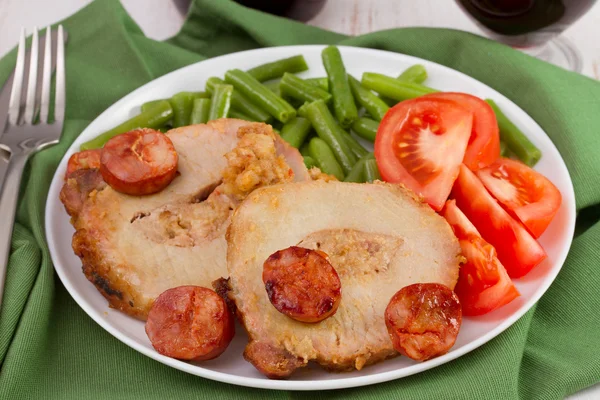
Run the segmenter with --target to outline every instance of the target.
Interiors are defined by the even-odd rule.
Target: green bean
[[[216,85],[213,90],[208,118],[209,121],[227,117],[231,104],[231,97],[233,90],[233,85]]]
[[[338,48],[334,46],[329,46],[322,51],[322,58],[324,66],[327,72],[329,84],[329,89],[333,97],[333,107],[335,115],[343,128],[348,128],[358,117],[358,111],[354,101],[343,62]]]
[[[277,79],[266,82],[261,83],[265,86],[275,94],[281,97],[280,84],[281,79]]]
[[[304,159],[304,163],[307,169],[310,169],[314,167],[318,167],[316,160],[315,160],[310,156],[304,156],[303,159]]]
[[[345,178],[345,182],[352,182],[361,183],[365,182],[364,170],[364,166],[366,161],[374,158],[374,153],[367,153],[365,156],[361,157],[348,174]]]
[[[208,122],[209,113],[211,105],[211,100],[204,98],[200,98],[194,100],[193,106],[190,118],[190,124],[199,124]]]
[[[285,73],[280,82],[280,88],[281,94],[301,101],[302,103],[306,102],[310,102],[318,100],[322,100],[328,103],[331,99],[332,96],[328,92],[313,84],[308,83],[302,79],[290,73]]]
[[[280,97],[276,95],[250,75],[247,73],[238,69],[234,69],[226,72],[225,77],[226,82],[231,84],[251,101],[261,107],[271,115],[281,122],[285,123],[292,119],[296,116],[296,110],[288,103]]]
[[[250,117],[255,121],[260,122],[270,122],[272,118],[269,113],[262,109],[237,90],[234,90],[231,97],[231,107],[236,110]],[[216,77],[210,77],[206,83],[206,91],[212,94],[214,86],[218,84],[226,84],[226,82]]]
[[[158,104],[163,101],[165,101],[165,99],[159,99],[157,100],[153,100],[146,102],[141,105],[141,112],[144,112],[149,110]]]
[[[103,147],[106,142],[119,134],[140,128],[147,128],[158,129],[162,127],[173,118],[173,110],[169,101],[162,101],[152,108],[139,114],[115,127],[101,134],[95,138],[81,145],[79,149],[84,150],[94,149]]]
[[[291,57],[260,65],[248,70],[247,72],[260,82],[262,82],[281,77],[285,72],[294,73],[300,72],[308,70],[308,66],[303,56],[301,55],[297,55]]]
[[[317,78],[309,78],[305,79],[305,81],[311,84],[318,86],[324,90],[329,91],[329,86],[328,79],[325,77],[319,77]]]
[[[352,131],[356,133],[359,136],[374,143],[377,131],[379,126],[378,122],[368,118],[362,117],[355,121],[352,126]]]
[[[397,101],[401,101],[421,96],[425,94],[437,92],[436,90],[414,83],[400,81],[391,77],[382,74],[366,72],[363,75],[361,84],[368,89],[372,90],[382,95]]]
[[[349,172],[357,159],[343,136],[348,134],[339,125],[329,110],[324,101],[321,100],[306,104],[299,109],[299,112],[302,117],[309,119],[318,136],[326,142],[331,148],[345,173]]]
[[[229,110],[228,117],[230,118],[234,118],[252,122],[257,122],[249,116],[232,108],[232,109]]]
[[[300,148],[303,143],[311,130],[312,126],[309,120],[301,117],[297,117],[284,125],[281,131],[281,137],[292,146],[296,148]]]
[[[368,160],[365,162],[364,169],[364,174],[366,182],[372,182],[376,180],[381,180],[381,178],[377,165],[376,160],[372,159],[373,160]]]
[[[519,160],[532,167],[538,162],[542,155],[540,150],[527,138],[523,132],[510,121],[494,101],[490,99],[484,100],[491,106],[496,116],[500,132],[500,140],[505,143],[510,151],[514,153]]]
[[[148,110],[157,104],[161,101],[165,101],[165,100],[169,101],[171,99],[156,99],[158,100],[153,100],[143,103],[141,107],[141,111],[143,112]],[[206,92],[181,92],[177,94],[181,94],[185,93],[192,97],[194,100],[200,98],[210,98],[210,94]]]
[[[354,97],[362,107],[364,107],[371,116],[378,121],[382,119],[389,109],[389,106],[379,97],[369,90],[363,87],[359,81],[348,74],[349,83]]]
[[[427,72],[424,66],[417,64],[408,68],[401,73],[397,78],[398,80],[402,81],[415,83],[420,84],[424,82],[427,78]],[[381,95],[381,99],[389,105],[392,106],[398,103],[396,100],[391,99]]]
[[[350,148],[352,152],[356,157],[358,159],[362,157],[368,153],[368,151],[351,135],[347,133],[344,135],[344,139]]]
[[[308,142],[306,142],[301,146],[299,150],[302,156],[307,157],[305,156],[310,156],[309,145],[310,140]]]
[[[509,157],[510,149],[509,151],[507,144],[502,141],[500,141],[500,153],[501,157]]]
[[[344,173],[332,150],[326,142],[320,138],[314,137],[309,143],[309,154],[317,163],[322,172],[327,174],[334,175],[337,179],[342,180],[344,179]]]
[[[419,64],[417,64],[408,68],[399,75],[397,79],[403,81],[415,83],[420,84],[424,82],[428,77],[427,72],[424,66]]]
[[[172,96],[169,100],[173,109],[173,128],[189,125],[190,120],[190,116],[193,104],[194,99],[192,93],[188,92],[181,92]]]
[[[304,102],[295,99],[284,95],[281,91],[281,79],[276,79],[271,81],[263,83],[269,90],[289,103],[292,107],[297,108],[301,106]]]

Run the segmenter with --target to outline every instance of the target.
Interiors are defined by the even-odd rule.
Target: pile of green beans
[[[339,49],[330,45],[322,51],[322,61],[328,76],[304,79],[294,74],[309,70],[303,55],[298,55],[256,66],[246,71],[231,69],[224,74],[224,78],[209,77],[202,92],[180,92],[167,99],[152,100],[141,105],[141,113],[81,146],[82,150],[102,147],[109,139],[121,133],[144,127],[165,131],[169,129],[227,117],[250,121],[270,123],[286,142],[300,151],[308,168],[317,166],[324,172],[349,182],[371,182],[380,178],[374,156],[361,145],[360,141],[375,142],[380,122],[390,108],[399,102],[438,91],[423,85],[428,76],[425,67],[419,64],[409,67],[395,78],[374,72],[365,72],[360,80],[348,74]],[[532,166],[541,158],[541,152],[504,114],[494,101],[486,99],[496,115],[500,132],[502,156],[516,158]]]
[[[268,113],[256,105],[245,96],[238,91],[233,91],[231,98],[231,108],[239,113],[246,115],[256,122],[270,122],[272,118],[269,113]],[[215,86],[226,84],[222,79],[215,77],[210,77],[206,83],[206,93],[212,94]]]

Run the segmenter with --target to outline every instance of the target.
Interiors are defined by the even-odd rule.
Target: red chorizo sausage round
[[[149,313],[145,328],[147,334],[154,348],[161,354],[183,360],[209,360],[217,357],[224,352],[234,336],[234,320],[224,300],[214,291],[206,288],[195,286],[181,286],[164,291],[155,301]]]
[[[100,171],[104,180],[116,191],[132,195],[145,195],[158,192],[165,188],[175,177],[177,173],[178,156],[173,144],[169,137],[156,130],[144,128],[117,135],[108,141],[102,150],[100,161]]]
[[[264,263],[262,276],[269,299],[275,308],[280,312],[298,321],[310,323],[314,323],[324,320],[336,312],[341,300],[341,284],[338,274],[322,252],[293,246],[273,253]]]
[[[445,354],[455,344],[462,320],[462,311],[458,298],[454,292],[444,285],[432,283],[410,285],[403,288],[392,297],[385,311],[385,322],[394,347],[398,352],[414,360],[423,361]]]

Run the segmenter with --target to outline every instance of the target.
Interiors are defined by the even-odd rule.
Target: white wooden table
[[[345,34],[356,35],[378,30],[400,27],[415,26],[448,27],[483,34],[481,30],[466,16],[452,0],[328,0],[323,9],[308,23],[317,26]],[[30,29],[34,26],[43,27],[67,17],[91,2],[93,0],[0,0],[0,58],[16,44],[21,26]],[[163,40],[177,33],[185,17],[172,0],[121,0],[126,9],[141,27],[146,35],[157,40]],[[564,36],[577,46],[583,58],[583,74],[600,80],[600,46],[597,41],[600,36],[600,4],[596,4],[590,11],[565,32]],[[600,384],[569,397],[570,399],[585,400],[600,399]],[[174,0],[184,5],[188,0]]]

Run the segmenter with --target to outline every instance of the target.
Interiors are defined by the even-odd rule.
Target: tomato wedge
[[[486,102],[479,98],[466,93],[448,92],[432,93],[424,97],[428,98],[445,99],[455,101],[462,107],[473,113],[473,124],[471,134],[463,161],[463,163],[473,171],[483,168],[491,164],[500,157],[500,141],[498,124],[493,109]]]
[[[105,182],[115,190],[127,194],[140,196],[156,193],[165,188],[175,177],[177,173],[178,156],[173,144],[167,135],[151,129],[143,128],[118,135],[110,139],[103,147],[100,162],[100,172]]]
[[[524,275],[546,258],[546,253],[539,244],[520,223],[511,217],[486,190],[483,184],[472,171],[462,164],[459,175],[452,190],[452,197],[456,200],[456,204],[476,227],[484,239],[497,249],[499,259],[506,269],[510,277],[520,277]]]
[[[456,205],[455,200],[447,201],[442,213],[454,231],[459,241],[463,254],[467,260],[460,268],[458,282],[454,289],[460,300],[463,310],[463,314],[472,316],[485,314],[510,302],[520,295],[497,256],[495,248],[485,241],[473,225]]]
[[[447,198],[458,173],[460,164],[463,158],[472,127],[472,113],[461,107],[454,101],[437,99],[416,98],[399,103],[388,111],[379,126],[375,143],[375,156],[379,170],[384,180],[394,183],[401,183],[423,197],[436,210],[440,210]]]
[[[545,177],[521,162],[505,158],[501,158],[487,168],[477,171],[478,176],[488,190],[510,213],[518,218],[537,239],[544,232],[560,207],[562,198],[560,191]]]

